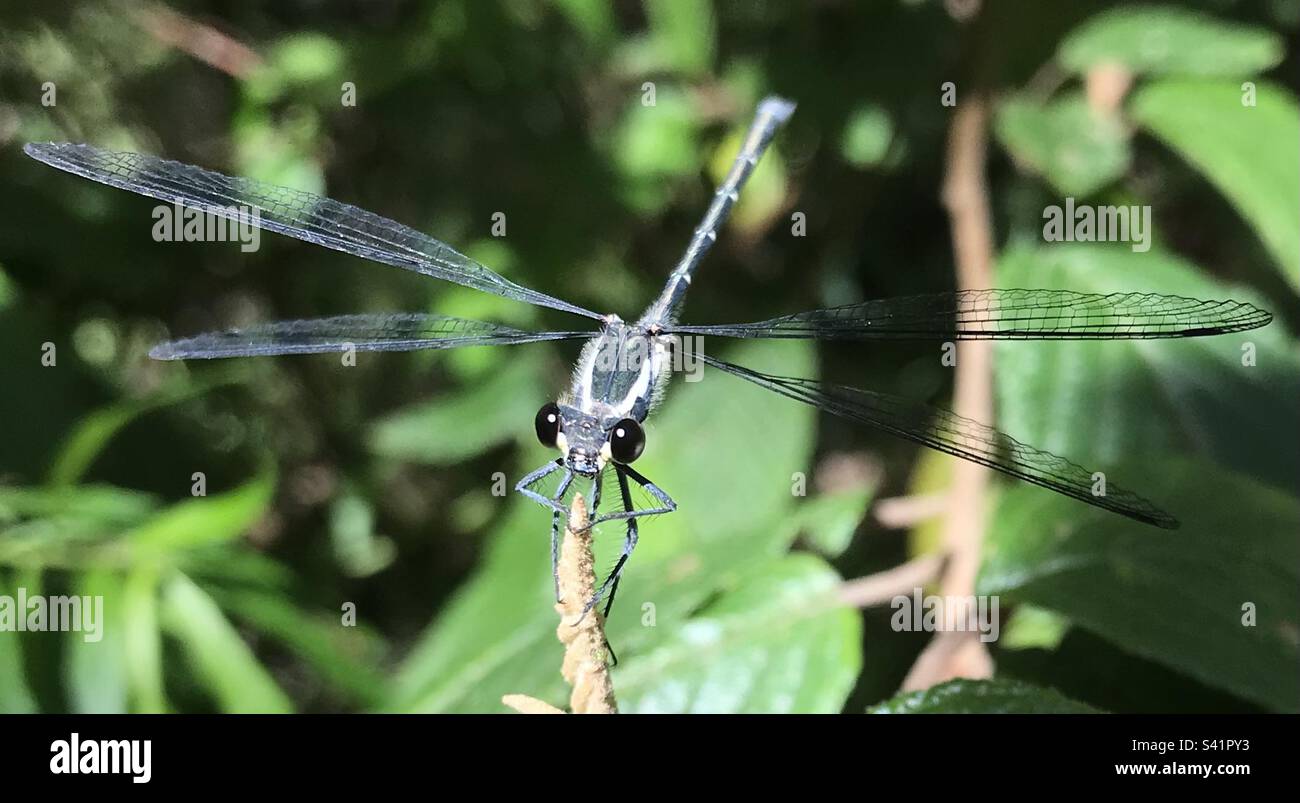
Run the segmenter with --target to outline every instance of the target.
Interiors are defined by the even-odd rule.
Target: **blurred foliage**
[[[499,490],[547,458],[530,434],[533,411],[562,388],[575,348],[554,343],[447,353],[363,354],[354,368],[328,356],[189,365],[148,361],[147,348],[164,337],[255,321],[381,310],[429,311],[528,326],[572,327],[561,315],[434,282],[269,234],[252,255],[228,244],[153,243],[149,201],[50,171],[21,155],[25,140],[71,140],[152,153],[332,195],[428,231],[515,280],[629,318],[654,294],[698,222],[759,98],[772,91],[799,100],[799,111],[760,167],[693,288],[685,313],[691,321],[751,320],[802,309],[953,287],[952,252],[939,191],[949,117],[942,85],[994,99],[988,170],[1002,285],[1244,298],[1279,313],[1269,329],[1209,340],[998,344],[997,423],[1015,437],[1105,471],[1177,513],[1184,529],[1159,533],[1035,488],[997,482],[979,591],[1003,596],[997,678],[894,696],[927,635],[891,631],[887,616],[842,608],[837,586],[937,547],[933,520],[901,539],[870,516],[873,499],[944,488],[952,460],[824,416],[724,376],[677,384],[650,425],[643,470],[678,499],[679,512],[646,521],[608,629],[621,658],[614,681],[625,711],[1218,711],[1299,709],[1299,396],[1300,122],[1294,40],[1300,0],[1214,0],[1141,6],[1097,0],[988,2],[971,22],[956,21],[939,0],[823,4],[449,0],[252,4],[84,2],[0,6],[0,417],[0,593],[102,595],[105,635],[0,632],[0,711],[501,711],[500,695],[518,691],[562,703],[544,510]],[[945,402],[952,378],[932,344],[770,344],[730,347],[723,356],[772,372],[815,377]],[[1153,246],[1043,242],[1043,210],[1069,196],[1081,204],[1152,206]],[[597,542],[599,566],[612,567],[622,534],[607,528]],[[494,213],[506,214],[507,236],[491,234]]]

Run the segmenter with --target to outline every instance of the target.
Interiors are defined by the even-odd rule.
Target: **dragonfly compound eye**
[[[617,423],[610,432],[609,442],[612,459],[620,464],[628,464],[633,462],[641,455],[645,445],[645,434],[639,423],[630,418],[625,418]]]
[[[555,448],[560,431],[560,411],[558,405],[552,402],[542,406],[535,417],[535,429],[538,439],[543,446]]]

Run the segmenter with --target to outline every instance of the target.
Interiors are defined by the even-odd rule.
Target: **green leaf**
[[[123,536],[138,550],[145,553],[168,553],[227,542],[239,537],[264,515],[272,499],[276,482],[275,469],[268,464],[256,478],[229,492],[208,497],[199,497],[179,502],[165,509]]]
[[[1300,184],[1294,179],[1300,172],[1300,153],[1295,145],[1300,139],[1300,108],[1288,90],[1261,81],[1255,88],[1255,106],[1243,105],[1246,94],[1241,86],[1221,82],[1172,80],[1153,83],[1139,90],[1131,102],[1133,118],[1203,173],[1233,205],[1261,239],[1293,288],[1300,289]]]
[[[857,611],[836,605],[834,594],[841,580],[820,558],[805,554],[786,556],[758,570],[650,649],[616,667],[614,682],[621,712],[652,713],[839,713],[862,666],[861,623]]]
[[[625,113],[610,137],[605,149],[620,173],[618,188],[624,202],[642,214],[658,213],[671,200],[674,183],[669,180],[694,175],[699,170],[699,158],[697,154],[695,114],[687,97],[681,92],[668,87],[660,87],[655,92],[655,105],[643,105],[640,97],[630,102]]]
[[[1018,605],[1004,627],[999,643],[1000,648],[1006,650],[1039,649],[1054,649],[1059,645],[1069,630],[1070,624],[1066,618],[1053,611],[1031,605]]]
[[[1294,673],[1300,657],[1300,504],[1295,498],[1203,462],[1167,461],[1134,467],[1130,474],[1143,478],[1143,490],[1169,507],[1184,520],[1179,531],[1162,531],[1031,488],[1015,487],[1002,494],[976,590],[981,594],[996,594],[1051,609],[1133,653],[1171,667],[1204,683],[1278,711],[1300,711],[1300,686]]]
[[[52,517],[57,514],[70,518],[82,518],[95,521],[107,527],[135,523],[157,507],[157,499],[150,494],[106,485],[82,485],[74,488],[58,487],[0,487],[0,526],[19,519]]]
[[[542,353],[524,348],[482,380],[463,390],[398,411],[379,420],[372,428],[368,438],[370,449],[376,454],[390,458],[437,465],[462,461],[508,441],[517,431],[519,421],[531,421],[542,402]]]
[[[719,589],[734,585],[745,572],[783,553],[794,534],[783,525],[793,506],[792,473],[807,469],[812,449],[813,410],[706,367],[697,382],[679,381],[647,425],[647,448],[636,467],[678,501],[678,511],[642,522],[640,544],[626,567],[607,637],[625,661],[673,636],[689,619],[691,612]],[[420,639],[398,674],[394,697],[384,708],[420,711],[501,711],[500,696],[506,693],[526,693],[562,704],[565,690],[558,671],[563,650],[557,640],[548,540],[550,516],[538,505],[513,494],[502,524],[490,540],[482,567]],[[744,343],[727,356],[756,369],[815,376],[811,350],[805,342]],[[597,529],[597,567],[612,568],[624,532],[612,522]],[[553,456],[537,448],[529,452],[528,470]],[[640,620],[648,604],[654,607],[656,627],[643,627]]]
[[[138,524],[149,516],[157,507],[157,500],[150,495],[109,486],[68,486],[70,487],[0,488],[0,564],[73,568],[92,567],[111,560],[103,550],[112,548],[112,540],[125,529]]]
[[[556,7],[569,21],[572,26],[584,37],[588,49],[600,51],[616,39],[617,30],[612,7],[602,0],[557,0]]]
[[[833,558],[841,554],[848,547],[857,528],[862,521],[873,495],[872,490],[863,489],[827,493],[808,499],[796,507],[787,524],[797,535],[801,535],[809,545],[825,556]]]
[[[708,72],[713,66],[716,31],[711,4],[685,0],[648,0],[645,10],[662,65],[688,75],[700,75]]]
[[[894,136],[893,123],[888,113],[883,107],[873,104],[867,104],[853,112],[845,125],[840,144],[840,151],[846,162],[860,168],[872,167],[881,163],[887,155]]]
[[[1216,462],[1288,489],[1300,473],[1300,451],[1276,448],[1276,444],[1300,442],[1300,414],[1294,402],[1300,395],[1300,360],[1283,327],[1276,322],[1264,328],[1225,336],[1175,340],[1073,341],[996,344],[996,387],[1000,428],[1015,438],[1094,469],[1103,469],[1139,454],[1164,454],[1193,448]],[[1188,263],[1163,252],[1135,253],[1123,245],[1060,244],[1034,249],[1016,249],[1005,253],[997,268],[997,283],[1004,287],[1032,287],[1102,293],[1140,291],[1209,299],[1235,298],[1259,303],[1254,294],[1213,282]],[[1249,342],[1256,349],[1257,365],[1243,367],[1243,346]],[[1140,492],[1141,479],[1114,474],[1112,480]]]
[[[360,494],[350,491],[338,496],[330,506],[329,521],[330,539],[336,561],[349,577],[366,577],[374,574],[389,566],[396,556],[396,548],[391,539],[374,533],[374,511],[369,501]]]
[[[38,709],[36,699],[27,683],[23,654],[21,633],[8,630],[0,630],[0,713],[10,714],[23,713],[35,713]],[[0,597],[14,598],[14,594],[5,582],[4,575],[0,573]]]
[[[1219,689],[1211,688],[1167,666],[1136,656],[1086,629],[1076,627],[1070,629],[1056,646],[1051,648],[999,649],[995,657],[999,678],[1017,680],[1053,688],[1071,698],[1109,712],[1122,713],[1260,713],[1267,711]]]
[[[204,381],[196,382],[186,379],[174,383],[144,398],[119,401],[92,412],[83,417],[64,439],[51,465],[48,478],[51,485],[70,485],[79,481],[115,435],[124,427],[144,414],[200,396],[216,388],[241,381],[242,371],[230,371],[209,375]]]
[[[122,607],[123,578],[118,573],[102,570],[91,570],[77,577],[72,595],[80,612],[79,625],[64,634],[65,686],[68,692],[70,708],[74,713],[125,713],[128,709],[128,687],[125,663],[124,630],[126,624]]]
[[[869,709],[867,713],[894,714],[924,713],[947,714],[1078,714],[1101,713],[1096,709],[1068,698],[1052,689],[1039,687],[1013,680],[971,680],[959,679],[940,684],[925,690],[901,694]]]
[[[258,105],[267,105],[280,98],[292,87],[313,87],[322,93],[327,90],[338,93],[347,59],[347,50],[332,38],[320,33],[308,32],[291,34],[274,43],[261,67],[245,77],[240,85],[248,98]]]
[[[285,80],[294,83],[309,83],[330,80],[341,72],[346,61],[346,49],[338,42],[324,34],[308,32],[292,34],[280,40],[270,51],[269,60],[272,69],[278,71]]]
[[[163,677],[162,639],[158,617],[158,600],[159,580],[157,567],[144,564],[132,567],[128,573],[122,588],[125,662],[133,712],[141,713],[167,713],[171,708],[165,696]]]
[[[259,662],[211,597],[185,575],[176,572],[166,582],[162,593],[161,618],[165,631],[180,642],[197,679],[211,692],[221,710],[227,713],[288,713],[292,711],[292,703]]]
[[[378,636],[361,628],[342,625],[341,616],[325,616],[309,614],[275,594],[239,591],[219,593],[215,595],[221,606],[253,627],[279,641],[312,666],[331,687],[359,705],[376,704],[384,693],[385,679],[376,669],[382,659],[383,645]]]
[[[1030,99],[1013,97],[998,105],[994,130],[1000,142],[1021,163],[1042,174],[1058,191],[1068,196],[1087,196],[1117,179],[1127,171],[1131,157],[1129,137],[1118,117],[1095,114],[1081,94],[1076,91],[1044,105]]]
[[[1248,76],[1267,70],[1280,63],[1284,55],[1283,41],[1278,35],[1258,27],[1222,22],[1208,15],[1169,6],[1123,6],[1093,17],[1068,35],[1058,47],[1058,61],[1068,70],[1081,74],[1100,64],[1119,64],[1136,73],[1200,76]]]

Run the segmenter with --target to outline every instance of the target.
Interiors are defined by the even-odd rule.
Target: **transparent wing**
[[[160,344],[150,351],[150,357],[163,360],[215,358],[341,352],[351,348],[360,351],[407,351],[423,349],[441,349],[483,345],[499,345],[592,337],[592,332],[528,332],[493,323],[429,314],[359,314],[316,319],[284,321],[206,334]]]
[[[1256,328],[1270,323],[1273,315],[1248,303],[1229,300],[1213,301],[1146,293],[1091,294],[1054,290],[993,289],[893,298],[793,314],[759,322],[724,325],[674,325],[669,332],[747,338],[785,338],[831,340],[892,339],[1138,339],[1207,336]]]
[[[1107,481],[1104,496],[1093,495],[1093,473],[1066,459],[1022,443],[993,428],[942,409],[894,396],[811,380],[770,375],[698,354],[707,364],[796,400],[806,403],[835,415],[881,429],[897,436],[988,467],[1090,504],[1147,523],[1169,529],[1179,527],[1177,520],[1144,498]]]
[[[190,165],[141,154],[105,151],[88,145],[61,143],[28,143],[23,149],[29,156],[57,168],[105,184],[269,230],[329,248],[531,304],[558,309],[598,319],[598,314],[542,293],[515,284],[441,242],[401,224],[362,209],[304,191],[281,187],[247,178],[233,177]]]

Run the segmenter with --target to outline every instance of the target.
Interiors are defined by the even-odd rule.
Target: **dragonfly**
[[[1271,314],[1248,303],[1136,292],[1090,293],[1040,289],[966,290],[868,301],[735,324],[683,324],[678,316],[696,272],[765,151],[796,108],[793,102],[773,95],[761,101],[731,167],[658,297],[634,321],[593,311],[511,281],[436,239],[380,215],[325,197],[147,155],[109,151],[82,144],[31,143],[25,153],[48,165],[101,183],[520,302],[562,311],[589,320],[572,331],[527,331],[491,322],[426,313],[360,314],[277,322],[203,334],[160,344],[149,352],[154,359],[180,360],[361,351],[401,351],[511,345],[548,341],[584,340],[568,392],[539,409],[533,424],[538,441],[559,454],[518,481],[515,490],[551,511],[551,561],[554,576],[562,521],[567,519],[566,493],[579,481],[591,483],[588,528],[610,521],[624,531],[621,554],[584,609],[584,615],[605,599],[608,616],[626,564],[639,540],[639,520],[677,510],[671,495],[632,466],[646,449],[646,421],[662,400],[685,341],[707,337],[836,341],[923,340],[1100,340],[1198,337],[1245,331],[1269,324]],[[764,373],[697,351],[696,356],[704,365],[821,410],[998,471],[1099,508],[1158,527],[1176,528],[1177,519],[1145,498],[1111,482],[1096,494],[1093,473],[1072,461],[1024,443],[985,424],[918,401],[818,380]],[[611,512],[599,512],[602,479],[612,470],[620,501]],[[634,505],[632,487],[649,503]]]

